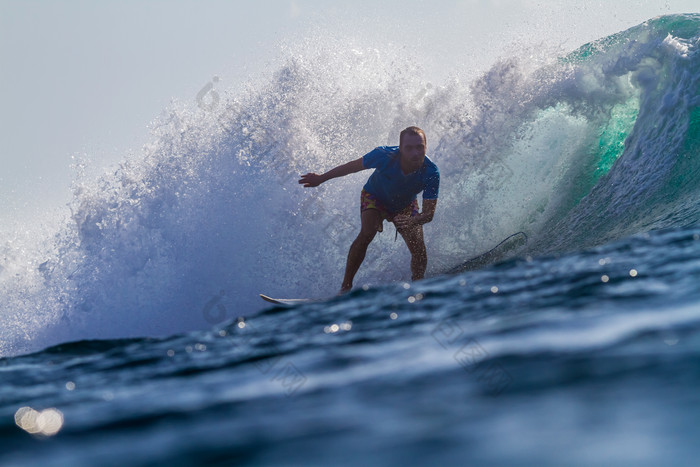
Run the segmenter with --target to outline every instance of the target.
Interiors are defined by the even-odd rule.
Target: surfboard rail
[[[290,306],[296,305],[304,303],[308,303],[314,301],[314,300],[306,298],[287,299],[281,298],[274,298],[263,294],[259,294],[260,298],[267,302],[279,305]]]
[[[504,259],[510,254],[526,244],[527,244],[528,238],[524,232],[520,231],[513,234],[507,237],[489,251],[463,262],[447,271],[448,275],[478,269],[490,264],[492,264]]]

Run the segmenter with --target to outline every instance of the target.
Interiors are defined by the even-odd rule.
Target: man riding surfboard
[[[411,271],[413,280],[418,280],[424,277],[427,264],[427,256],[422,226],[432,220],[435,212],[438,196],[440,177],[438,167],[426,156],[427,142],[424,130],[414,126],[405,129],[400,133],[399,146],[386,146],[378,147],[360,158],[336,167],[323,174],[307,173],[298,181],[305,187],[315,187],[331,179],[340,177],[371,168],[375,169],[361,191],[361,231],[351,245],[348,255],[345,273],[340,293],[347,292],[352,288],[354,277],[363,261],[368,247],[377,232],[381,232],[384,219],[393,222],[406,244],[411,254]],[[423,192],[422,212],[419,212],[417,197],[419,192]]]

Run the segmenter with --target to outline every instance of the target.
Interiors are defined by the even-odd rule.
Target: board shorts
[[[418,215],[419,211],[418,201],[415,197],[410,204],[399,212],[394,213],[390,213],[376,197],[363,189],[361,193],[361,213],[369,209],[374,209],[378,211],[382,219],[392,222],[394,218],[399,215],[409,215],[412,217]],[[383,232],[383,222],[381,222],[378,228],[378,232]]]

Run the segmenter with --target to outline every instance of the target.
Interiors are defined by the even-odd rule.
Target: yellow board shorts
[[[382,220],[386,220],[392,222],[394,218],[399,215],[409,215],[412,217],[419,213],[418,203],[416,198],[405,208],[398,212],[394,213],[389,212],[377,198],[363,189],[361,193],[361,213],[369,209],[375,209],[380,213]],[[378,228],[378,232],[383,232],[383,221]]]

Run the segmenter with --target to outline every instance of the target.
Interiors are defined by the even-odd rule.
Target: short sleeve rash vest
[[[382,146],[375,149],[362,157],[363,168],[376,168],[365,185],[364,190],[377,197],[387,210],[393,213],[399,212],[413,201],[418,193],[423,192],[423,199],[433,200],[438,198],[440,175],[437,167],[426,155],[422,168],[405,176],[401,170],[399,150],[399,146]]]

